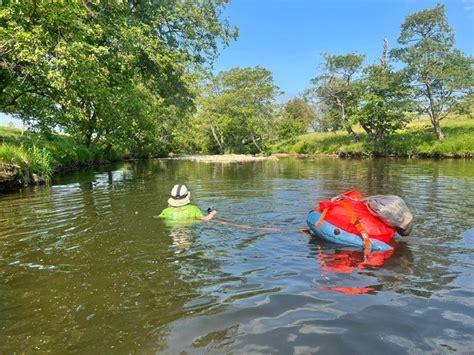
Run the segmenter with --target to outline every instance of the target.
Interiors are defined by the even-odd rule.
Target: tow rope
[[[221,224],[234,226],[241,229],[249,229],[266,231],[273,232],[278,232],[282,231],[280,229],[271,227],[253,226],[241,224],[238,224],[230,221],[224,220],[217,218],[213,218],[211,221]]]

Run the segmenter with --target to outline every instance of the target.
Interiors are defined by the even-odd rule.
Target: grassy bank
[[[318,154],[336,154],[342,156],[387,156],[447,158],[474,158],[474,119],[460,118],[442,120],[442,129],[446,136],[444,141],[437,141],[433,128],[428,120],[420,120],[413,122],[405,129],[399,131],[381,142],[377,143],[368,140],[367,136],[361,128],[357,129],[361,139],[356,143],[344,132],[322,132],[312,133],[300,136],[293,140],[279,142],[273,146],[273,153]]]
[[[93,164],[99,162],[119,160],[125,158],[125,152],[112,148],[107,152],[99,147],[89,148],[83,145],[77,143],[69,136],[58,134],[52,135],[48,137],[30,132],[26,132],[22,135],[21,130],[14,128],[0,126],[0,182],[27,184],[31,182],[35,182],[48,181],[54,172],[61,169],[77,166],[84,166]]]

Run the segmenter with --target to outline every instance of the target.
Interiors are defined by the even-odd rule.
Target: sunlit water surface
[[[43,351],[89,353],[131,352],[200,353],[360,353],[431,353],[470,352],[474,346],[474,229],[474,189],[474,161],[352,160],[320,159],[308,160],[284,159],[277,161],[225,165],[178,161],[155,161],[98,168],[58,176],[51,186],[31,188],[0,196],[0,353]],[[334,245],[322,243],[299,231],[305,227],[305,216],[318,199],[330,197],[351,188],[357,188],[364,194],[397,194],[404,198],[415,216],[415,225],[412,235],[399,240],[394,253],[387,258],[372,256],[364,263],[361,251],[337,249]],[[279,228],[279,232],[240,228],[213,222],[171,228],[155,217],[165,206],[170,189],[177,182],[185,183],[192,192],[194,203],[204,210],[211,205],[217,209],[219,218],[247,225]]]

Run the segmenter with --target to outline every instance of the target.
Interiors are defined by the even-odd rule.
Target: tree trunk
[[[110,143],[108,143],[104,150],[104,153],[105,157],[109,157],[108,156],[112,148],[112,144]]]
[[[220,141],[215,128],[213,124],[211,124],[211,131],[214,139],[218,145],[220,154],[221,153],[223,153],[223,145],[221,141]]]
[[[385,36],[384,41],[384,43],[382,56],[380,60],[380,64],[382,68],[386,68],[387,67],[388,59],[387,61],[388,55],[388,40]]]
[[[257,148],[260,153],[264,152],[263,151],[257,143],[255,138],[252,134],[252,141],[253,143]]]
[[[351,126],[346,120],[346,116],[344,103],[337,97],[336,98],[337,102],[340,108],[341,119],[343,127],[345,127],[347,132],[351,138],[355,141],[358,141],[359,139],[358,135],[354,132]]]
[[[435,118],[433,118],[433,123],[438,140],[444,140],[445,137],[443,132],[442,131],[440,124],[439,118],[437,117]]]
[[[361,126],[367,134],[368,137],[371,138],[372,138],[374,134],[370,128],[366,125],[361,122],[360,123]]]
[[[445,137],[440,125],[439,112],[437,111],[436,104],[432,90],[431,85],[427,82],[425,82],[425,83],[427,90],[430,103],[430,115],[431,121],[434,127],[438,140],[444,140]]]
[[[95,111],[89,114],[89,120],[87,124],[86,140],[85,142],[87,147],[89,148],[92,146],[93,140],[92,142],[92,137],[95,131],[97,119],[97,114]]]
[[[359,137],[355,131],[354,131],[350,125],[349,124],[346,128],[346,130],[350,137],[355,141],[359,141]]]
[[[89,130],[88,130],[85,132],[84,143],[89,149],[91,147],[92,141],[92,132]]]

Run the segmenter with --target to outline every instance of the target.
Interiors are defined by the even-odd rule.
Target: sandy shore
[[[226,163],[243,162],[247,162],[269,160],[278,160],[277,156],[257,156],[241,154],[226,154],[222,155],[190,155],[173,158],[172,159],[184,160],[188,160],[201,162],[212,163]]]

